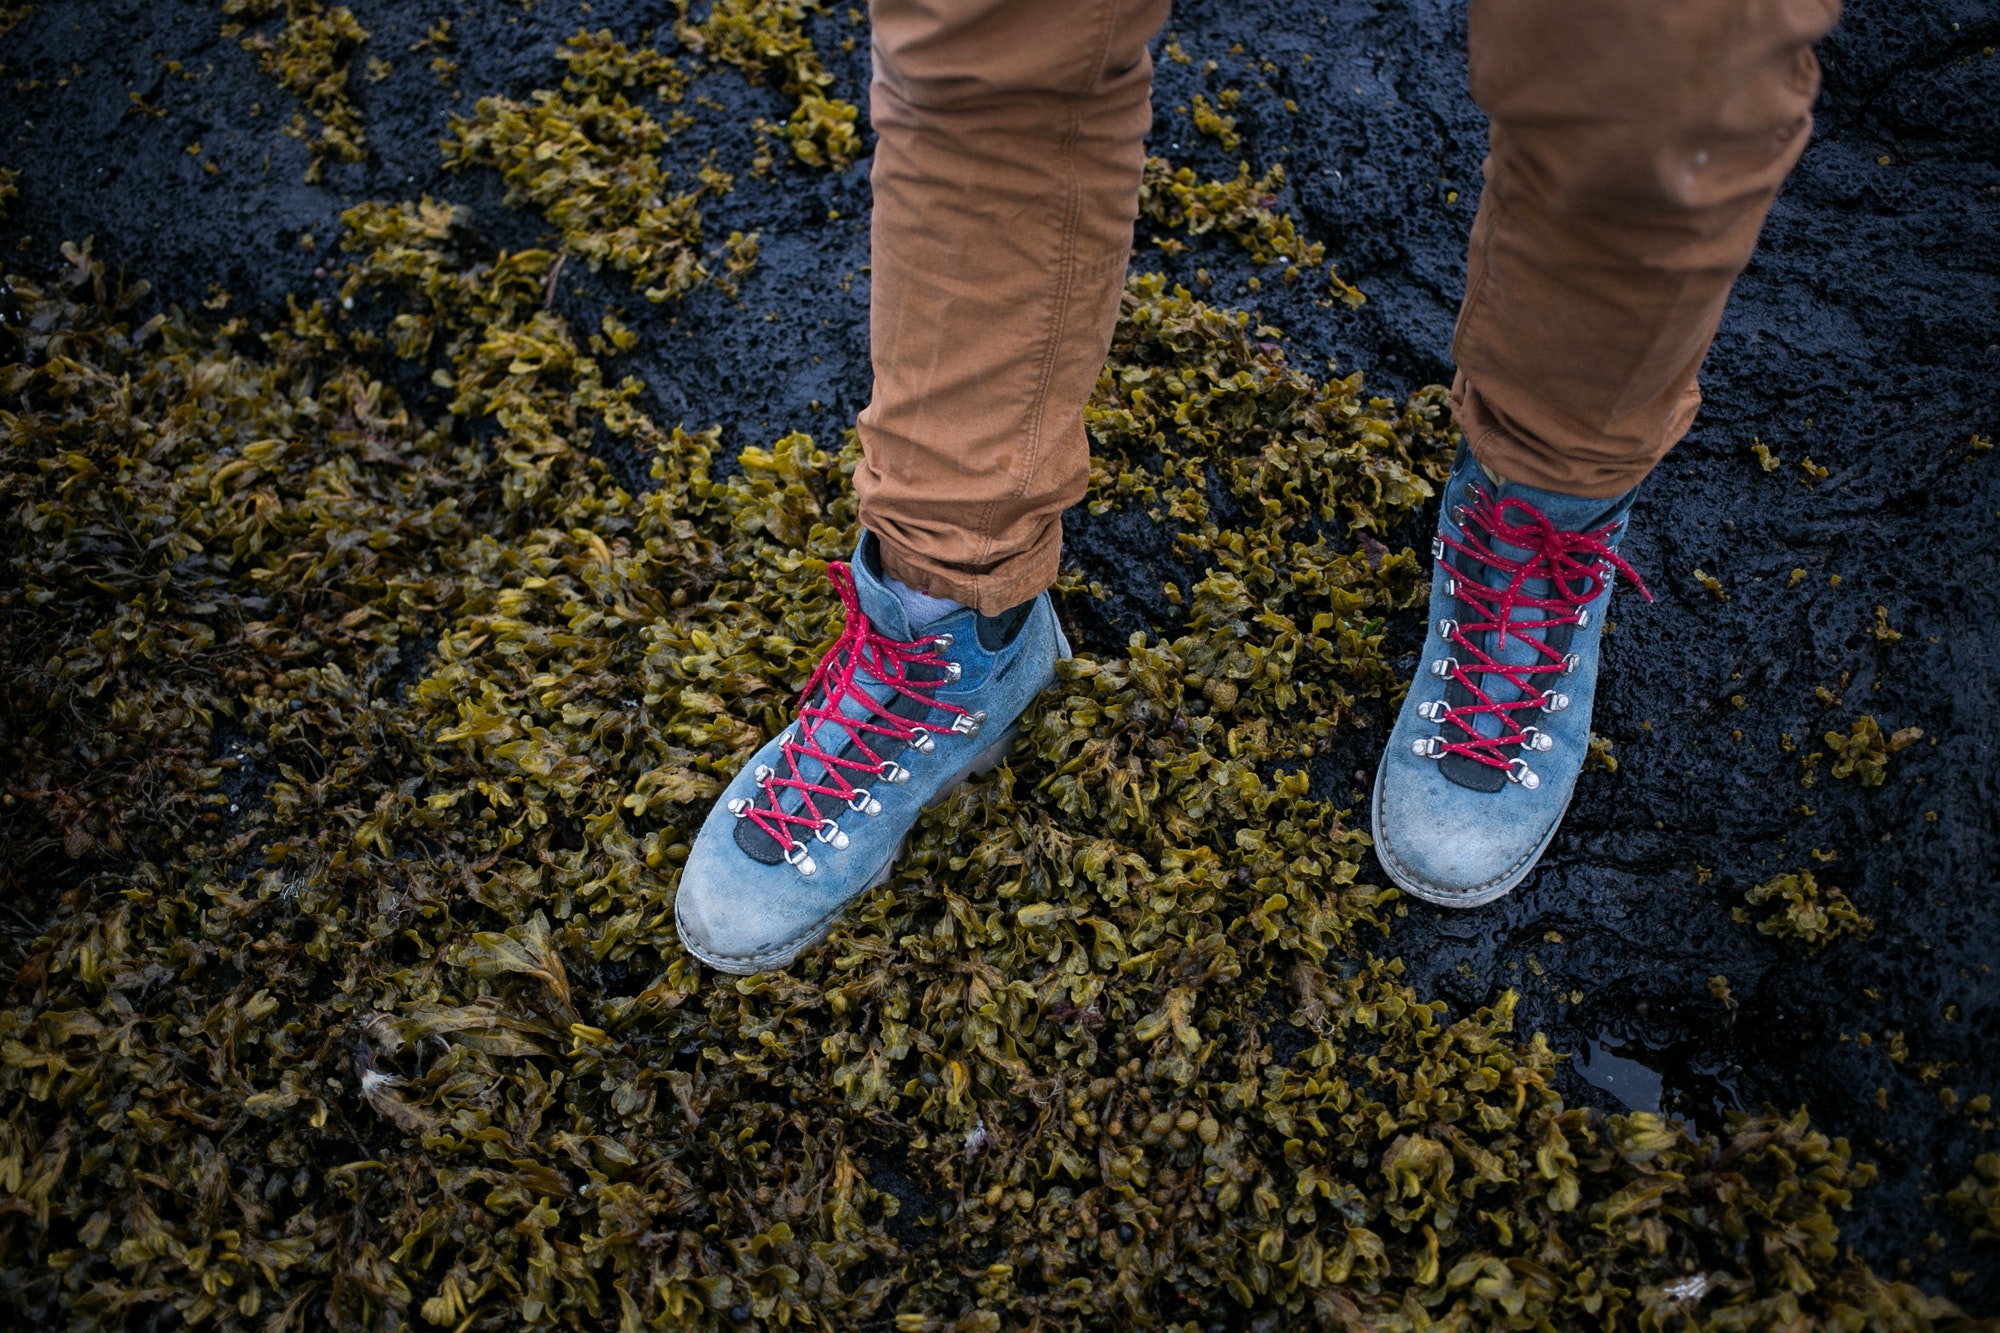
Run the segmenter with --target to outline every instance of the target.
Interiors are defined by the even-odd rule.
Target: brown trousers
[[[863,523],[880,538],[885,569],[911,586],[995,613],[1040,593],[1058,574],[1062,510],[1083,498],[1089,463],[1082,411],[1109,346],[1129,256],[1150,106],[1149,42],[1166,21],[1167,0],[872,0],[875,130],[871,332],[876,386],[857,423],[865,457],[855,476]],[[1453,406],[1475,456],[1498,475],[1562,493],[1611,497],[1637,484],[1690,426],[1700,399],[1695,376],[1776,192],[1806,144],[1820,72],[1811,47],[1838,18],[1838,0],[1472,0],[1469,31],[1471,93],[1489,116],[1489,148],[1456,336]]]

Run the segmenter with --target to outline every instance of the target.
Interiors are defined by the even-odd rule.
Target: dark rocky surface
[[[1518,988],[1521,1026],[1578,1055],[1571,1095],[1609,1108],[1653,1102],[1707,1127],[1727,1108],[1801,1105],[1881,1168],[1842,1237],[1881,1271],[1908,1274],[1977,1313],[2000,1313],[2000,1267],[1937,1202],[1996,1137],[1966,1101],[2000,1091],[2000,943],[2000,560],[2000,460],[1968,449],[2000,421],[2000,13],[1971,0],[1855,4],[1822,52],[1828,74],[1816,136],[1734,298],[1705,373],[1707,409],[1642,495],[1629,554],[1660,600],[1620,599],[1597,720],[1621,767],[1586,776],[1566,827],[1537,877],[1493,909],[1450,916],[1413,904],[1388,942],[1419,988],[1466,1009]],[[339,210],[364,199],[452,198],[495,243],[524,247],[544,235],[537,215],[505,209],[492,171],[443,172],[436,141],[477,96],[550,86],[554,45],[586,24],[634,38],[661,18],[660,5],[355,3],[389,76],[355,85],[373,156],[305,185],[306,147],[281,133],[292,106],[219,26],[208,0],[40,4],[1,45],[0,164],[21,169],[21,194],[0,234],[11,268],[50,271],[60,242],[94,235],[97,254],[186,308],[227,289],[231,311],[266,325],[337,284]],[[1282,326],[1299,363],[1330,357],[1390,394],[1449,377],[1448,342],[1478,185],[1483,121],[1465,94],[1460,4],[1283,4],[1184,3],[1170,29],[1190,63],[1161,59],[1154,151],[1214,174],[1285,163],[1288,206],[1371,299],[1355,312],[1302,285],[1249,290],[1252,267],[1218,244],[1169,258],[1142,241],[1138,258]],[[566,272],[560,301],[582,323],[616,306],[644,339],[616,368],[643,376],[660,420],[722,425],[733,447],[799,429],[836,441],[867,392],[866,161],[833,176],[788,165],[707,208],[707,235],[760,230],[763,257],[734,299],[715,287],[655,308],[611,273]],[[1181,579],[1168,534],[1130,513],[1075,521],[1071,548],[1086,575],[1116,589],[1108,602],[1067,608],[1098,648],[1169,623],[1158,580]],[[1731,919],[1751,884],[1803,865],[1846,892],[1878,929],[1815,955]],[[782,118],[784,99],[721,69],[689,90],[725,106],[674,143],[677,166],[748,160],[754,117]],[[1822,733],[1862,714],[1927,731],[1878,789],[1800,772]],[[1387,710],[1315,764],[1316,794],[1364,800]],[[814,22],[841,96],[863,100],[866,47],[842,6]],[[1173,108],[1226,87],[1242,88],[1240,151],[1226,154]],[[452,16],[456,87],[443,87],[411,46],[439,16]],[[1767,475],[1748,451],[1755,437],[1785,461]],[[1717,602],[1690,577],[1699,566],[1731,594]],[[1395,627],[1414,654],[1422,623],[1412,616]],[[1715,975],[1728,977],[1735,1011],[1710,996]],[[1874,635],[1878,605],[1900,640]],[[1803,455],[1829,470],[1805,485]]]

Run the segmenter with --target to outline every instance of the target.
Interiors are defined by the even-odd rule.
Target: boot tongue
[[[850,566],[861,610],[875,634],[906,643],[913,638],[904,604],[869,565],[874,564],[868,542],[864,542]],[[867,666],[856,663],[853,667],[850,686],[839,703],[838,710],[844,716],[865,721],[876,717],[866,698],[893,704],[896,692],[881,682]],[[837,754],[852,738],[839,724],[830,720],[819,723],[815,735],[819,745]],[[867,745],[885,758],[895,758],[902,747],[890,737],[867,733]],[[808,758],[800,764],[805,776],[814,781],[824,780],[823,766]],[[867,777],[846,769],[847,780],[866,786]],[[823,706],[827,685],[823,685],[818,697],[808,702]],[[876,664],[872,652],[866,660]]]
[[[914,639],[902,601],[882,581],[872,547],[872,533],[857,549],[849,567],[861,612],[875,633],[904,643]],[[853,671],[837,707],[841,715],[860,721],[877,718],[866,700],[871,698],[905,717],[921,717],[930,711],[922,700],[899,695],[859,662],[841,662]],[[758,861],[774,864],[784,856],[779,840],[748,820],[738,822],[735,833],[738,845]],[[838,787],[842,782],[865,788],[883,780],[853,768],[841,768],[839,782],[828,777],[826,766],[808,754],[799,758],[799,775],[805,782]],[[864,760],[849,731],[830,718],[813,727],[813,741],[828,753]],[[885,760],[903,759],[905,747],[890,736],[864,732],[866,745]],[[837,819],[849,813],[839,799],[821,794],[812,799],[823,815]],[[805,807],[804,795],[794,788],[782,787],[779,803],[785,811],[797,813]],[[833,681],[825,681],[805,704],[823,708]],[[811,831],[792,825],[791,836],[800,841],[810,839]],[[790,765],[781,759],[775,764],[781,778],[792,777]],[[804,719],[795,719],[790,730],[803,741]],[[936,668],[916,668],[913,673],[919,680],[933,676]],[[755,800],[761,806],[769,799],[760,788]]]
[[[1514,499],[1535,507],[1558,531],[1573,532],[1593,531],[1613,519],[1629,504],[1630,492],[1611,498],[1576,497],[1542,490],[1511,482],[1498,489],[1496,499],[1503,500]],[[1515,560],[1528,559],[1529,552],[1496,540],[1492,546],[1499,553]],[[1509,521],[1520,511],[1510,510]],[[1538,590],[1534,595],[1546,595]]]
[[[1556,530],[1573,533],[1593,531],[1616,519],[1630,505],[1632,491],[1611,498],[1593,498],[1564,495],[1510,482],[1499,488],[1496,494],[1497,501],[1518,500],[1540,512]],[[1496,553],[1513,561],[1528,561],[1532,555],[1530,551],[1492,537],[1489,542]],[[1522,584],[1521,593],[1525,596],[1544,598],[1551,594],[1550,581],[1543,579],[1529,579]],[[1497,570],[1486,569],[1484,581],[1493,586],[1505,587],[1510,577]],[[1503,520],[1515,526],[1528,526],[1517,521],[1524,517],[1519,509],[1510,507],[1502,512]],[[1517,611],[1516,619],[1547,619],[1543,612]]]
[[[1556,530],[1570,532],[1592,531],[1617,517],[1629,504],[1631,492],[1612,498],[1574,497],[1510,482],[1496,491],[1496,500],[1516,499],[1537,509]],[[1497,644],[1497,633],[1484,636],[1486,649],[1496,660],[1517,665],[1537,665],[1548,661],[1547,655],[1528,640],[1543,641],[1548,631],[1536,628],[1521,635],[1510,634],[1504,647]],[[1481,676],[1481,685],[1496,702],[1512,702],[1524,693],[1495,673]],[[1548,599],[1554,590],[1549,579],[1533,578],[1524,580],[1517,591],[1522,598]],[[1498,555],[1517,562],[1528,562],[1535,553],[1490,536],[1490,548]],[[1516,605],[1510,622],[1555,620],[1561,613],[1536,607]],[[1506,588],[1512,575],[1482,564],[1478,574],[1489,587]],[[1482,714],[1476,725],[1482,734],[1494,737],[1503,729],[1498,717]],[[1512,506],[1503,512],[1503,520],[1514,526],[1524,526],[1525,514]],[[1541,684],[1551,687],[1554,679],[1543,676]]]
[[[850,566],[855,588],[863,613],[877,633],[902,642],[915,639],[904,603],[883,580],[873,534],[867,532],[858,545]]]

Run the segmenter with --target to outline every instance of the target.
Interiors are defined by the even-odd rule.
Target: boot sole
[[[703,964],[726,975],[749,976],[786,967],[800,955],[824,941],[855,899],[887,882],[907,849],[909,836],[906,832],[892,855],[870,882],[795,939],[769,952],[747,958],[710,956],[689,941],[676,912],[676,928],[682,948]],[[975,757],[923,807],[924,812],[935,807],[967,780],[993,771],[1019,738],[1021,728],[1017,724]]]
[[[1517,867],[1498,879],[1468,892],[1456,892],[1439,888],[1414,877],[1398,865],[1383,835],[1381,819],[1381,796],[1387,754],[1378,763],[1371,800],[1371,829],[1378,861],[1392,881],[1402,891],[1422,901],[1441,907],[1467,909],[1488,905],[1509,893],[1518,886],[1535,870],[1565,818],[1574,790],[1540,842]]]

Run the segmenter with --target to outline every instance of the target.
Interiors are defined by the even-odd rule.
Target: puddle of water
[[[1588,1083],[1613,1095],[1630,1110],[1657,1113],[1661,1112],[1664,1087],[1663,1074],[1614,1050],[1602,1036],[1584,1047],[1579,1062],[1579,1071]]]

